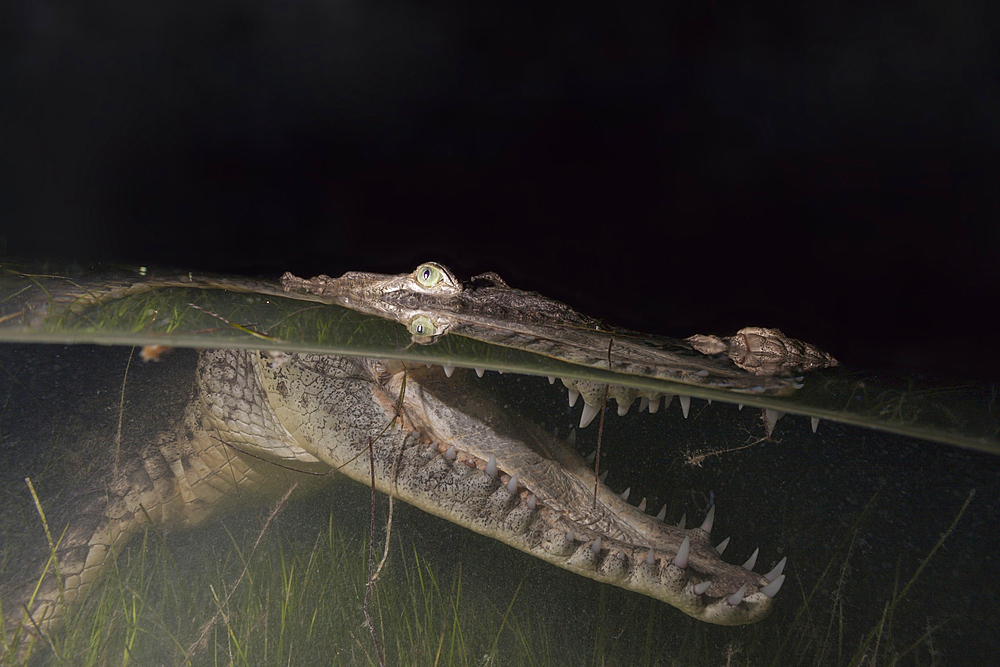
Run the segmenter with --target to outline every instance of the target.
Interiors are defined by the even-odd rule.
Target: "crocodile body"
[[[574,448],[492,400],[478,388],[472,371],[408,365],[400,361],[242,350],[201,351],[190,399],[172,427],[150,442],[108,458],[104,477],[79,493],[53,564],[46,549],[24,559],[21,577],[0,583],[3,610],[20,609],[20,614],[6,613],[7,636],[29,648],[41,633],[55,630],[69,607],[79,603],[113,561],[114,554],[152,520],[162,531],[192,526],[244,500],[247,493],[276,494],[289,485],[289,470],[320,473],[336,471],[370,485],[401,500],[575,573],[660,599],[694,618],[732,626],[764,619],[783,580],[783,561],[767,575],[752,572],[754,558],[742,567],[724,562],[710,540],[714,507],[700,527],[687,529],[666,524],[604,486]],[[420,318],[435,313],[433,326],[475,334],[475,327],[488,331],[481,336],[535,349],[549,329],[571,339],[571,348],[593,350],[615,339],[631,341],[619,354],[637,367],[681,350],[683,359],[671,375],[696,382],[708,379],[747,391],[789,388],[780,375],[799,370],[813,358],[835,363],[829,356],[765,329],[747,330],[730,339],[706,337],[672,345],[648,344],[602,327],[564,307],[537,321],[538,310],[526,321],[498,308],[498,294],[537,301],[545,297],[513,290],[492,275],[487,280],[494,306],[476,313],[466,300],[456,312],[443,303],[431,311],[424,299],[417,310],[382,314],[407,323],[415,342],[431,342],[443,329],[429,332]],[[620,413],[639,397],[652,413],[662,396],[585,382],[563,381],[591,407],[607,396],[617,399]],[[348,273],[351,289],[364,282],[383,286],[366,297],[349,296],[353,306],[374,311],[379,297],[400,296],[406,287],[385,291],[385,277]],[[768,339],[776,359],[760,377],[707,355],[754,357],[757,368]],[[452,286],[449,298],[469,290]],[[426,264],[408,277],[415,282]]]
[[[151,520],[163,531],[194,525],[257,492],[277,492],[289,483],[288,468],[318,472],[335,469],[367,485],[371,474],[368,446],[373,453],[376,487],[411,504],[579,574],[656,597],[699,619],[722,624],[745,624],[765,617],[783,578],[779,572],[765,576],[723,561],[710,542],[711,521],[694,530],[670,526],[632,505],[601,484],[594,499],[593,472],[572,447],[499,406],[478,389],[471,370],[446,377],[441,368],[407,368],[401,363],[333,356],[291,355],[279,365],[265,352],[221,350],[201,352],[192,397],[174,426],[136,451],[124,451],[103,480],[87,493],[78,493],[74,514],[58,547],[60,583],[44,549],[30,560],[21,580],[4,582],[2,608],[26,610],[6,617],[21,628],[21,639],[56,628],[68,605],[76,604],[99,579],[116,552]],[[42,588],[33,589],[45,570]]]

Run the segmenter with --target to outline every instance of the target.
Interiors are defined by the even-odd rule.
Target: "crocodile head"
[[[232,352],[204,354],[200,382],[223,440],[259,447],[260,440],[243,436],[246,427],[233,428],[242,418],[232,416],[231,377],[258,375],[267,400],[261,402],[289,435],[284,448],[296,450],[292,458],[319,461],[365,484],[371,483],[373,459],[376,487],[415,506],[573,572],[660,599],[703,621],[733,625],[755,622],[766,615],[783,581],[784,560],[766,576],[753,572],[753,561],[740,566],[726,563],[710,540],[714,507],[700,527],[689,529],[665,524],[604,486],[574,448],[495,402],[479,388],[473,372],[458,369],[448,377],[440,367],[416,367],[393,361],[293,354],[285,364],[274,365],[265,354],[238,365],[245,370],[233,371]]]
[[[601,485],[574,450],[519,419],[511,418],[487,399],[444,379],[451,369],[433,375],[416,369],[407,374],[411,387],[404,392],[401,369],[385,363],[372,373],[387,396],[399,390],[412,428],[429,439],[427,448],[399,478],[410,502],[580,574],[659,598],[699,619],[722,624],[745,624],[764,617],[783,581],[783,562],[764,576],[752,572],[755,556],[742,567],[726,564],[710,541],[714,507],[699,528],[688,530],[663,524]],[[750,393],[789,393],[802,385],[792,374],[836,364],[834,357],[774,329],[747,327],[731,337],[699,336],[678,340],[614,329],[542,295],[512,288],[493,272],[462,281],[442,265],[428,261],[409,274],[391,275],[351,272],[337,279],[322,275],[307,281],[288,274],[281,280],[286,291],[304,290],[352,308],[405,324],[416,344],[430,344],[447,333],[526,350],[582,365]],[[620,414],[638,398],[657,406],[663,395],[564,379],[572,402],[581,395],[585,403],[581,427],[592,421],[605,397],[617,399]],[[434,471],[432,488],[462,495],[463,501],[442,500],[438,491],[428,491],[424,467]]]
[[[589,367],[610,368],[622,373],[751,393],[787,394],[801,386],[793,375],[838,364],[832,356],[807,343],[789,337],[776,329],[749,326],[728,337],[697,335],[681,340],[613,328],[578,312],[567,305],[534,292],[513,288],[492,271],[461,282],[447,267],[429,261],[408,274],[395,275],[349,272],[338,278],[321,275],[305,281],[287,272],[281,279],[285,291],[305,291],[353,309],[396,321],[407,327],[415,344],[429,344],[449,333],[497,345],[515,348]]]
[[[108,566],[113,548],[153,519],[165,530],[191,525],[220,510],[243,489],[262,488],[284,476],[265,461],[337,470],[387,493],[572,572],[660,599],[698,619],[719,624],[747,624],[765,617],[783,581],[784,558],[765,576],[752,572],[757,554],[741,567],[720,559],[726,541],[712,547],[713,507],[699,528],[670,526],[605,487],[574,448],[491,400],[468,370],[417,367],[397,361],[308,354],[280,355],[242,350],[202,351],[194,398],[167,433],[105,464],[108,480],[88,480],[90,501],[65,507],[66,537],[57,548],[59,583],[46,574],[51,553],[40,550],[43,572],[0,586],[0,592],[26,611],[25,619],[8,619],[22,628],[55,628],[69,603],[80,599]],[[799,379],[787,377],[817,359],[835,363],[832,358],[771,329],[747,329],[730,338],[701,337],[679,340],[614,329],[541,295],[511,288],[494,273],[459,282],[445,267],[430,262],[403,276],[350,273],[337,280],[321,276],[306,282],[286,275],[282,286],[404,323],[417,343],[431,343],[448,333],[545,355],[563,362],[674,381],[752,393],[795,391]],[[639,398],[653,412],[662,394],[566,379],[571,403],[582,396],[585,406],[581,426],[594,417],[606,397],[617,400],[619,414]],[[123,286],[119,291],[175,286],[168,282]],[[103,293],[85,290],[89,300],[100,302]],[[79,297],[67,293],[67,302],[79,305]],[[47,308],[62,302],[48,296]]]
[[[437,368],[408,370],[404,406],[412,424],[431,444],[423,451],[415,450],[406,475],[400,475],[400,486],[410,488],[412,503],[580,575],[655,597],[702,621],[730,625],[750,623],[765,618],[782,583],[784,560],[766,576],[753,572],[753,562],[743,566],[726,563],[710,540],[715,508],[711,508],[700,527],[688,529],[668,524],[609,489],[571,446],[498,405],[475,387],[473,372],[455,372],[450,379]],[[435,487],[474,490],[464,502],[437,504],[441,497],[427,486],[428,477],[435,479]],[[386,392],[402,391],[402,373],[398,366],[394,374],[381,376]]]

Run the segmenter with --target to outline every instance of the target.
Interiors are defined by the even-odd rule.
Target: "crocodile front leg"
[[[152,522],[165,531],[192,526],[234,505],[236,500],[276,489],[280,483],[277,467],[243,455],[226,446],[212,429],[201,400],[197,396],[190,401],[180,419],[153,442],[121,454],[117,471],[110,459],[105,467],[105,474],[90,477],[97,482],[84,489],[72,489],[53,507],[44,507],[56,549],[48,549],[41,522],[27,527],[25,532],[34,532],[34,547],[20,557],[18,571],[6,577],[0,592],[8,646],[3,648],[7,658],[21,663],[38,647],[40,633],[51,633],[62,623],[67,612],[82,601],[126,543]]]

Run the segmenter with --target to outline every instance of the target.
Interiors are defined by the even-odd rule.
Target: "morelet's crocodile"
[[[174,426],[135,452],[123,452],[104,478],[82,497],[58,547],[58,582],[43,552],[20,580],[3,582],[0,592],[10,630],[22,640],[57,627],[68,606],[78,603],[98,581],[114,552],[151,520],[166,530],[195,524],[235,502],[238,490],[265,490],[285,480],[288,467],[315,471],[336,470],[369,485],[372,447],[376,487],[418,507],[576,573],[657,598],[700,620],[733,626],[763,619],[783,582],[784,559],[767,575],[724,562],[710,540],[714,507],[700,527],[688,529],[667,525],[599,483],[595,496],[594,473],[572,447],[497,404],[478,388],[471,372],[409,365],[396,361],[302,354],[276,356],[262,351],[212,350],[201,352],[191,399]],[[727,374],[729,381],[754,392],[761,378],[740,371]],[[582,383],[566,383],[591,403],[597,396]],[[636,399],[636,392],[611,390],[624,407]],[[428,336],[426,320],[408,326],[415,337]],[[408,278],[416,282],[426,270],[444,268],[424,264]],[[526,295],[490,278],[489,286],[502,285],[516,300]],[[658,404],[661,397],[651,394],[640,398]],[[359,285],[358,274],[347,274],[352,285]],[[695,381],[709,376],[692,370]],[[426,307],[413,317],[428,317]],[[497,322],[501,313],[487,312]]]

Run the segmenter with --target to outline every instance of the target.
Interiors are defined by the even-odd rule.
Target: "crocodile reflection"
[[[395,275],[350,272],[337,279],[322,275],[306,280],[287,273],[281,278],[285,291],[301,291],[325,297],[341,305],[406,324],[415,342],[425,344],[450,333],[496,345],[517,348],[585,366],[607,368],[609,358],[617,372],[754,393],[788,394],[800,385],[790,376],[838,364],[832,356],[809,344],[786,336],[776,328],[748,327],[729,337],[698,335],[681,340],[610,327],[562,303],[533,292],[512,288],[495,273],[481,274],[465,282],[459,281],[445,266],[428,261],[409,274]]]

